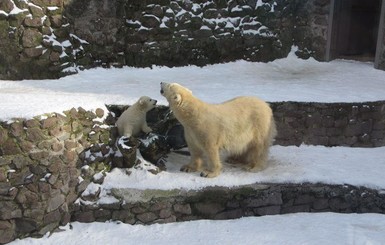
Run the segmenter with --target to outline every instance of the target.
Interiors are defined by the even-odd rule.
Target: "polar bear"
[[[146,113],[155,107],[157,101],[146,96],[141,96],[139,100],[123,112],[119,118],[116,123],[118,130],[119,135],[128,137],[133,136],[137,136],[142,130],[145,134],[150,132],[153,130],[147,125],[146,118]]]
[[[191,156],[190,162],[182,167],[180,171],[189,172],[201,171],[201,177],[215,177],[219,175],[221,171],[222,165],[220,161],[220,151],[225,151],[228,155],[228,161],[245,164],[247,169],[251,171],[258,171],[264,169],[268,156],[268,152],[273,140],[276,135],[276,127],[271,108],[267,103],[262,100],[255,97],[238,97],[220,104],[209,104],[202,101],[195,97],[190,90],[176,83],[161,83],[161,88],[160,92],[167,100],[171,109],[176,117],[184,127],[185,137]],[[207,168],[203,170],[202,165],[204,156],[207,162]]]

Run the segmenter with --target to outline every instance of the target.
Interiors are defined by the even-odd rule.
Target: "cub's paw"
[[[196,172],[197,170],[196,168],[192,167],[189,165],[185,165],[181,167],[180,171],[183,172]]]

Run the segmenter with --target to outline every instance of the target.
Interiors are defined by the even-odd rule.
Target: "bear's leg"
[[[248,165],[246,167],[247,170],[253,172],[257,172],[262,170],[266,168],[266,164],[268,156],[268,144],[262,144],[264,145],[258,147],[254,145],[249,148],[245,154],[246,160]]]
[[[213,147],[207,149],[208,165],[206,170],[201,173],[201,176],[204,177],[212,178],[217,176],[220,174],[222,166],[220,162],[219,149],[217,148],[213,148]]]
[[[145,124],[143,124],[141,129],[144,133],[148,133],[152,132],[152,129],[148,126],[146,122],[143,123]]]
[[[185,172],[193,172],[200,171],[201,169],[202,164],[203,160],[202,161],[203,152],[199,149],[190,145],[188,146],[191,156],[190,162],[188,164],[181,167],[180,171]]]
[[[121,136],[131,137],[133,133],[133,127],[129,125],[125,125],[123,130],[123,134]]]

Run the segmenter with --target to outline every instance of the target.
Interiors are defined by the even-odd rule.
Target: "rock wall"
[[[104,110],[98,108],[96,112],[86,111],[81,108],[68,110],[62,114],[53,113],[31,119],[16,119],[11,122],[0,122],[0,243],[5,243],[19,237],[42,235],[70,221],[74,202],[91,181],[92,176],[85,175],[82,167],[87,157],[89,162],[89,168],[102,173],[109,170],[108,166],[98,161],[97,157],[91,157],[93,152],[100,152],[100,157],[107,158],[111,156],[110,128],[103,123]]]
[[[326,40],[326,29],[329,0],[312,0],[305,3],[300,0],[233,0],[229,1],[219,0],[164,0],[160,1],[148,0],[22,0],[2,0],[0,6],[0,79],[53,78],[65,75],[83,69],[98,66],[149,66],[153,65],[180,66],[191,64],[202,66],[207,64],[232,61],[239,59],[254,61],[269,61],[286,56],[293,44],[300,46],[298,54],[305,58],[313,56],[320,60],[324,59]]]
[[[385,145],[385,101],[379,101],[375,102],[353,103],[312,103],[290,102],[276,102],[270,103],[273,110],[275,119],[277,124],[278,132],[275,143],[281,145],[299,145],[303,143],[313,145],[338,146],[363,147],[377,147]]]
[[[252,215],[274,214],[299,211],[384,212],[383,195],[373,190],[351,187],[325,187],[310,185],[275,185],[266,187],[248,187],[231,190],[227,189],[209,190],[187,193],[176,190],[165,192],[157,198],[152,197],[160,194],[156,191],[143,192],[139,194],[150,199],[145,200],[128,199],[127,190],[114,190],[113,195],[117,201],[109,204],[94,204],[98,197],[97,191],[88,195],[83,192],[89,185],[102,184],[105,174],[113,167],[124,167],[124,157],[116,148],[117,133],[114,115],[120,115],[122,107],[109,107],[108,117],[102,109],[87,111],[81,108],[68,110],[62,113],[52,113],[30,119],[17,119],[7,122],[0,122],[0,244],[28,236],[40,236],[72,220],[87,222],[111,219],[132,223],[168,222],[201,218],[233,218]],[[287,145],[304,143],[333,146],[338,145],[372,147],[385,146],[385,101],[378,102],[334,104],[289,102],[271,103],[277,123],[279,133],[275,144]],[[157,133],[164,134],[173,123],[162,121],[169,112],[167,107],[161,106],[148,115],[148,121]],[[148,152],[153,159],[158,160],[159,156],[153,152]],[[155,147],[155,151],[160,150],[162,154],[168,150]],[[221,199],[216,200],[214,193],[220,193]],[[361,194],[365,194],[365,198],[359,200]],[[75,202],[81,196],[83,201]]]
[[[274,215],[301,212],[330,212],[353,213],[385,213],[385,195],[375,190],[344,185],[322,185],[303,183],[305,184],[257,184],[246,186],[230,188],[220,187],[210,187],[200,190],[192,191],[174,190],[168,191],[158,190],[112,189],[112,195],[116,198],[116,202],[106,204],[78,203],[73,217],[73,221],[87,222],[117,220],[131,224],[142,224],[165,223],[203,219],[232,219],[250,216]]]

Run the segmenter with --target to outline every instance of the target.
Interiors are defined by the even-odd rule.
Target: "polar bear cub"
[[[276,134],[276,127],[270,106],[262,100],[255,97],[238,97],[220,104],[208,104],[195,97],[190,90],[176,83],[161,83],[161,88],[160,92],[168,101],[171,109],[184,128],[185,137],[191,156],[190,162],[182,167],[180,171],[190,172],[201,171],[201,177],[215,177],[220,174],[222,166],[219,152],[224,151],[229,155],[228,161],[245,164],[247,169],[251,171],[258,171],[264,169],[268,156],[269,148]],[[207,161],[206,168],[203,168],[203,158]]]
[[[141,96],[139,100],[123,112],[119,118],[116,123],[118,130],[119,135],[128,137],[133,136],[138,136],[141,131],[148,133],[153,130],[147,125],[146,118],[146,113],[155,107],[157,101],[147,96]]]

